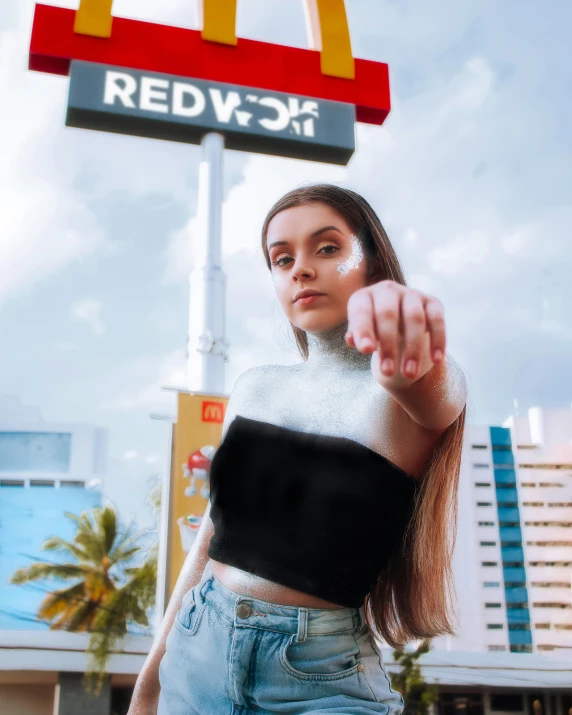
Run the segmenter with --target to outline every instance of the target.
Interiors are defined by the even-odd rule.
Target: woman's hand
[[[443,304],[439,299],[391,280],[384,280],[359,289],[352,294],[348,302],[348,329],[345,337],[348,344],[365,354],[372,353],[372,374],[379,384],[396,388],[407,387],[421,378],[436,364],[444,360],[446,340]]]

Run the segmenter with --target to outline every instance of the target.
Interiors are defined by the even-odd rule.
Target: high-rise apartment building
[[[469,651],[551,652],[560,658],[572,657],[572,410],[531,408],[525,416],[512,416],[501,426],[467,425],[463,453],[459,501],[459,524],[454,563],[460,620],[457,638],[436,639],[435,648]]]

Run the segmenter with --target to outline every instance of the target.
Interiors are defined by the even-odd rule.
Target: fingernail
[[[440,360],[443,358],[443,354],[442,350],[438,349],[436,351],[435,349],[434,356],[435,360]]]
[[[382,371],[388,372],[393,370],[394,364],[392,359],[390,358],[385,358],[382,363]]]
[[[407,361],[405,368],[407,374],[411,375],[415,374],[416,368],[416,361],[412,359],[411,359]]]

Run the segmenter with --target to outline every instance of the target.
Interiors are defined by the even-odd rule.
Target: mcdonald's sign
[[[220,443],[222,426],[228,398],[214,395],[191,394],[182,392],[178,394],[177,420],[173,427],[172,452],[169,497],[166,505],[168,516],[167,540],[168,548],[166,555],[165,594],[168,600],[173,590],[187,554],[191,547],[202,521],[210,494],[210,466],[215,453]]]
[[[236,37],[236,0],[198,0],[202,30],[192,30],[112,16],[112,0],[80,0],[78,10],[37,3],[35,10],[30,45],[29,66],[31,70],[69,76],[72,62],[79,61],[210,82],[221,83],[354,106],[356,121],[381,125],[390,111],[388,64],[353,58],[344,0],[305,0],[312,49],[297,48]]]

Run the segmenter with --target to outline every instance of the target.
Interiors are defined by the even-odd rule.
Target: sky
[[[448,350],[465,371],[469,388],[468,422],[500,425],[516,408],[521,415],[531,406],[570,407],[572,403],[572,303],[569,286],[571,272],[572,96],[568,30],[572,22],[572,5],[564,0],[541,4],[526,0],[489,1],[346,0],[354,56],[389,63],[392,109],[383,126],[356,125],[357,152],[346,167],[228,151],[224,154],[223,267],[227,281],[227,340],[231,343],[224,390],[229,393],[238,375],[249,367],[269,363],[288,364],[299,360],[260,250],[260,227],[268,208],[286,191],[305,182],[329,181],[362,193],[377,211],[403,265],[408,286],[439,297],[445,308]],[[69,79],[26,70],[33,2],[0,3],[0,392],[19,414],[40,414],[46,422],[85,422],[109,429],[109,456],[105,490],[124,515],[134,514],[143,527],[153,519],[144,497],[166,465],[166,422],[150,415],[176,416],[176,393],[162,388],[184,386],[189,294],[188,277],[192,268],[200,150],[198,146],[64,127]],[[237,33],[242,37],[307,47],[302,0],[239,0]],[[193,0],[115,0],[114,15],[197,28]],[[75,1],[52,0],[52,4],[76,8]]]

